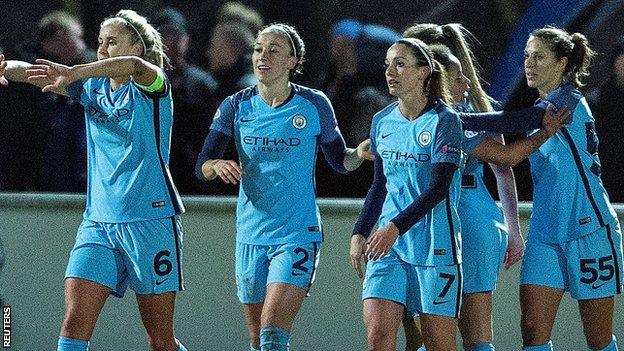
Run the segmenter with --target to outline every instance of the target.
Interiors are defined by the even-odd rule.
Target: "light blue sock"
[[[426,351],[426,350],[424,346],[422,346],[416,351]]]
[[[549,341],[548,343],[540,345],[534,346],[526,346],[521,349],[524,351],[553,351],[553,348],[552,341]]]
[[[266,327],[260,329],[260,341],[261,351],[289,351],[289,341],[290,335],[289,331],[278,327]]]
[[[87,341],[60,336],[58,340],[57,351],[88,351],[88,347],[89,343]]]
[[[177,351],[188,351],[182,343],[177,339],[175,339],[176,343],[177,343],[178,347]]]
[[[488,344],[479,344],[472,347],[468,350],[466,351],[493,351],[495,350],[494,346],[490,343],[486,343]]]
[[[618,351],[617,340],[614,334],[612,337],[612,341],[604,348],[596,351]]]

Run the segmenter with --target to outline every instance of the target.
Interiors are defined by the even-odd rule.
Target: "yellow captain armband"
[[[163,89],[165,83],[165,79],[164,74],[162,70],[158,70],[157,76],[156,77],[153,83],[148,86],[143,85],[136,83],[142,90],[152,93],[157,92],[161,92]]]

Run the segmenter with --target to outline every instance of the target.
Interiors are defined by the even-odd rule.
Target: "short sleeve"
[[[459,166],[461,159],[462,130],[459,118],[456,114],[447,109],[444,109],[439,114],[439,120],[436,129],[434,142],[432,150],[432,163],[452,163]]]
[[[318,97],[314,103],[316,107],[319,114],[320,132],[320,143],[327,143],[332,141],[341,136],[340,130],[339,130],[334,110],[328,98],[323,94],[319,92]]]
[[[570,84],[566,84],[559,87],[551,92],[543,99],[551,103],[557,108],[564,106],[570,110],[570,111],[574,111],[576,107],[582,96],[580,92],[574,88],[574,86]]]
[[[233,137],[234,131],[234,122],[236,109],[234,103],[233,98],[234,97],[230,96],[223,101],[217,110],[214,116],[210,129],[212,129],[228,135]]]

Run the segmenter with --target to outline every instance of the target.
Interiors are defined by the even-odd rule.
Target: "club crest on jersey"
[[[220,109],[216,109],[218,110],[216,111],[213,119],[217,119],[219,118],[221,114]]]
[[[472,131],[466,130],[464,132],[466,138],[472,138],[477,136],[481,133],[479,132]]]
[[[298,129],[302,129],[307,125],[307,121],[304,115],[295,115],[292,120],[292,123],[294,127]]]
[[[432,137],[431,138],[431,133],[427,131],[423,131],[425,132],[421,132],[418,136],[418,141],[422,146],[426,146],[430,144]]]

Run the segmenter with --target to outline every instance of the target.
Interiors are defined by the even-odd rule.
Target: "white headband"
[[[271,30],[276,29],[281,32],[285,34],[288,38],[291,44],[292,49],[294,57],[297,58],[298,58],[297,51],[293,40],[290,34],[286,29],[279,25],[273,25],[273,26],[266,28]]]
[[[140,33],[137,29],[131,22],[124,18],[120,16],[116,16],[116,18],[120,18],[121,19],[131,27],[138,36],[140,39],[142,44],[143,50],[143,54],[140,56],[142,57],[147,53],[147,49],[146,44],[143,38]]]

